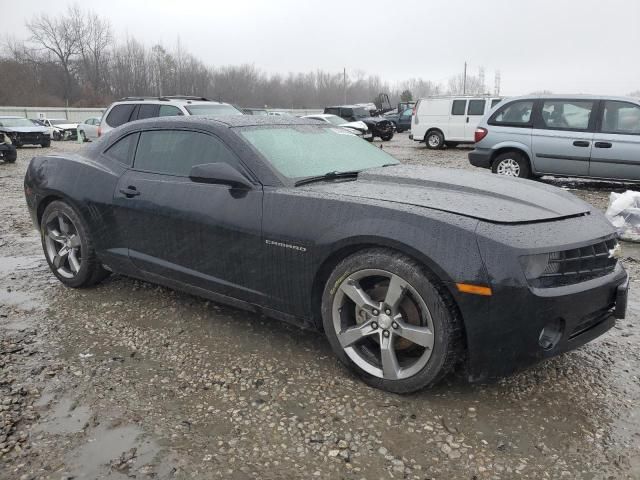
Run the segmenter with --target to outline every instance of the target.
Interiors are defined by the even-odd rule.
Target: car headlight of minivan
[[[533,280],[539,278],[544,275],[558,273],[560,269],[560,263],[557,261],[561,259],[562,252],[552,252],[550,253],[546,253],[524,256],[520,257],[520,262],[524,271],[525,277],[529,280]]]

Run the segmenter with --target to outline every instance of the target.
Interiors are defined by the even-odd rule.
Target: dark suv
[[[342,106],[333,106],[324,108],[324,113],[336,115],[349,122],[361,121],[366,124],[372,134],[370,140],[373,140],[376,136],[381,138],[384,142],[392,139],[394,134],[394,126],[391,121],[382,117],[372,117],[369,111],[365,107],[354,105],[344,105]]]

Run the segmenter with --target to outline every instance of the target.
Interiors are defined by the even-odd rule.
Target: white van
[[[445,96],[421,98],[416,104],[412,118],[410,139],[420,142],[425,142],[429,149],[439,149],[445,145],[455,146],[461,143],[474,143],[474,133],[478,124],[485,114],[500,102],[501,98],[486,96]]]

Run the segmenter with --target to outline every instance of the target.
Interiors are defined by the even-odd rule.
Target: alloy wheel
[[[373,269],[365,269],[353,273],[345,278],[337,288],[332,305],[332,315],[333,325],[339,342],[345,353],[358,367],[373,376],[389,380],[398,380],[411,377],[421,371],[427,363],[432,354],[434,342],[434,332],[431,314],[423,299],[410,284],[399,276],[383,270]]]
[[[502,160],[501,160],[497,167],[496,172],[497,174],[501,175],[517,177],[520,176],[520,166],[517,161],[511,158],[507,158]]]
[[[82,245],[81,238],[76,227],[66,214],[58,212],[56,216],[50,218],[45,226],[45,242],[47,255],[52,265],[60,275],[66,278],[74,278],[80,270],[82,263]]]
[[[437,134],[433,134],[428,137],[428,142],[430,147],[435,148],[439,147],[440,145],[440,138]]]

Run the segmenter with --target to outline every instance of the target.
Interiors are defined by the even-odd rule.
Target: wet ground
[[[24,204],[21,182],[29,159],[42,149],[21,149],[17,164],[0,164],[0,457],[0,479],[144,479],[195,478],[494,479],[599,479],[640,478],[640,284],[640,247],[624,244],[624,262],[632,277],[629,317],[592,344],[490,385],[469,385],[459,376],[450,377],[438,387],[409,396],[392,395],[366,387],[337,363],[322,335],[298,330],[278,322],[153,285],[114,275],[95,289],[67,290],[50,274]],[[403,162],[469,169],[464,148],[432,152],[400,135],[383,147]],[[604,210],[610,191],[621,191],[634,186],[602,182],[542,179],[572,192]],[[48,151],[76,150],[77,144],[57,142]]]

